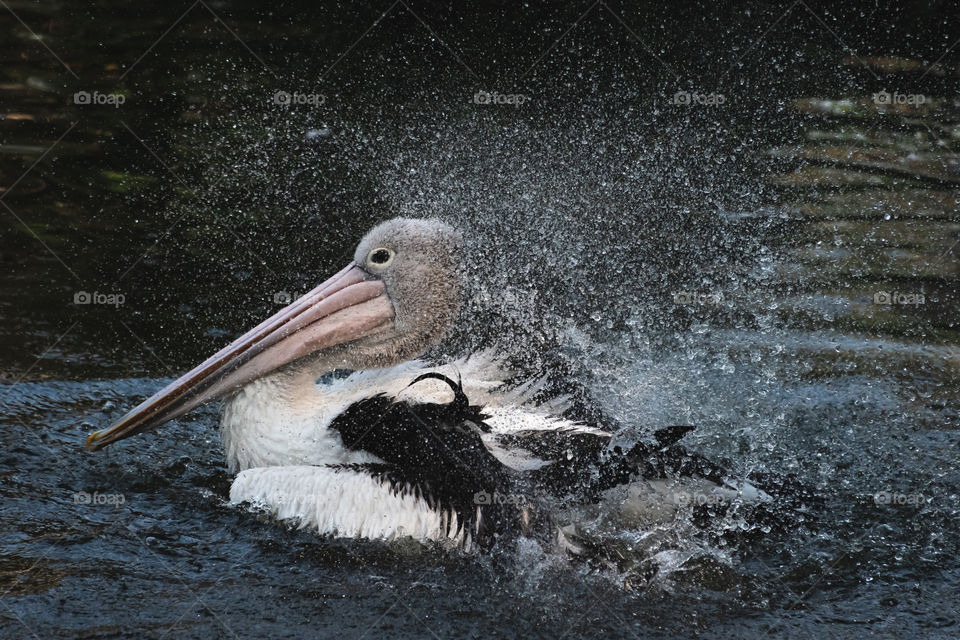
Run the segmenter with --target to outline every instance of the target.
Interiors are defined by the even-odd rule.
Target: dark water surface
[[[708,3],[669,8],[658,3],[487,4],[471,8],[420,2],[320,6],[308,2],[56,3],[0,2],[0,524],[0,637],[327,637],[960,638],[960,376],[958,258],[960,235],[960,17],[951,3]],[[621,423],[628,441],[667,424],[698,424],[689,444],[739,473],[789,470],[814,489],[818,500],[786,526],[722,543],[695,533],[684,519],[667,531],[604,532],[617,563],[573,563],[528,543],[478,559],[410,546],[321,539],[229,506],[214,406],[96,455],[81,449],[84,438],[245,329],[343,265],[366,228],[395,214],[442,217],[462,227],[470,239],[470,304],[439,358],[498,344],[523,372],[562,371],[576,379]],[[729,533],[748,526],[734,516],[716,526]],[[508,104],[486,104],[480,91],[510,96]]]

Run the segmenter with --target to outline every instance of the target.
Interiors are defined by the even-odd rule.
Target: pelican
[[[682,481],[687,489],[730,498],[769,499],[768,494],[748,483],[730,480],[721,468],[675,444],[692,427],[672,427],[656,432],[653,443],[640,443],[625,452],[611,445],[612,433],[602,426],[567,418],[565,399],[537,400],[543,379],[508,385],[509,371],[491,350],[441,365],[417,359],[443,339],[461,311],[464,242],[459,232],[441,221],[398,218],[377,225],[361,240],[348,266],[141,403],[108,428],[88,435],[87,448],[94,451],[159,426],[208,402],[224,399],[220,435],[228,467],[236,473],[230,492],[231,503],[255,505],[281,520],[331,536],[391,540],[407,537],[462,548],[489,548],[495,541],[521,535],[552,535],[548,509],[568,504],[599,501],[601,494],[619,486],[646,486],[641,502],[651,514],[670,502],[666,495]]]

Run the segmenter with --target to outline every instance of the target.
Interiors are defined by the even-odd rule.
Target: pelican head
[[[442,339],[459,311],[461,296],[461,264],[463,244],[460,234],[447,224],[434,220],[395,218],[374,227],[359,243],[352,262],[337,274],[240,337],[129,412],[109,428],[92,433],[87,440],[87,448],[95,451],[119,440],[156,427],[207,402],[233,394],[243,386],[266,375],[301,370],[365,369],[388,367],[415,358]]]

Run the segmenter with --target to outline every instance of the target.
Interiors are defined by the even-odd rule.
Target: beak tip
[[[96,451],[100,449],[98,442],[100,440],[102,432],[98,430],[93,432],[87,437],[85,445],[86,449],[91,452]]]

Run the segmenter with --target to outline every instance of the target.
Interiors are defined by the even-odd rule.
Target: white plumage
[[[470,549],[470,532],[458,528],[456,514],[450,511],[434,510],[408,487],[394,489],[389,483],[367,474],[329,466],[283,466],[253,468],[240,472],[234,480],[230,494],[233,504],[248,503],[300,528],[308,528],[333,536],[391,541],[406,537]]]

